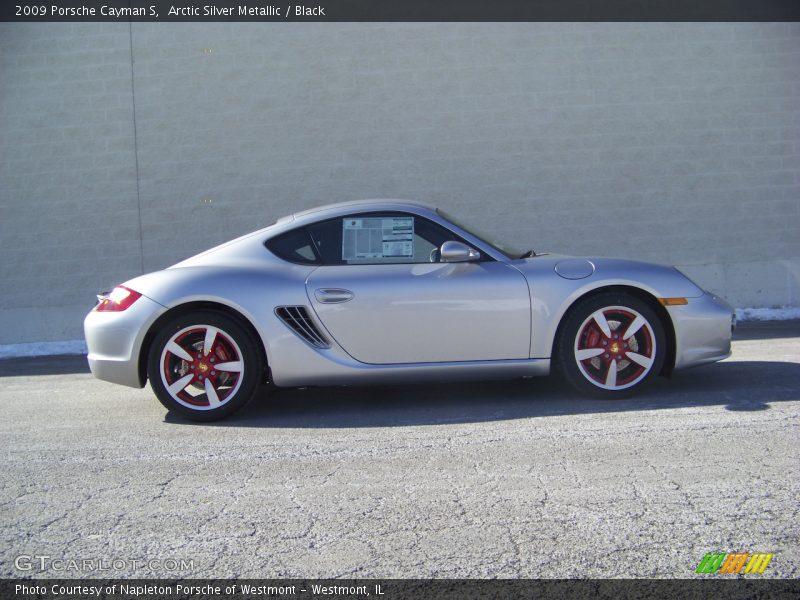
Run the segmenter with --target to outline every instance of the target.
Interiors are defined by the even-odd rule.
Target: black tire
[[[216,311],[197,311],[176,317],[162,328],[155,337],[149,351],[147,367],[150,384],[159,401],[170,411],[193,421],[213,421],[227,417],[246,405],[254,395],[263,370],[256,341],[251,334],[234,319]],[[207,354],[205,346],[208,339],[212,340],[210,350]]]
[[[657,314],[646,302],[625,293],[603,293],[578,302],[565,316],[554,349],[554,357],[562,377],[581,393],[604,399],[617,399],[631,396],[661,372],[666,354],[666,338],[663,324]],[[634,333],[625,338],[631,325]]]

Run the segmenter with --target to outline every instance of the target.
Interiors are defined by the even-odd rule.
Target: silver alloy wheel
[[[216,326],[204,324],[187,326],[171,336],[162,349],[160,361],[160,369],[161,381],[165,389],[174,400],[183,406],[194,411],[205,411],[220,408],[236,395],[244,379],[245,371],[242,351],[232,336]]]
[[[639,311],[627,306],[608,306],[596,310],[585,319],[578,329],[574,342],[574,356],[580,372],[591,384],[605,390],[622,390],[632,387],[645,378],[651,371],[657,355],[656,335],[649,321]]]

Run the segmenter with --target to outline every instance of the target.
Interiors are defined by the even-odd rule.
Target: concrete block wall
[[[92,291],[102,291],[106,283],[142,271],[138,221],[129,26],[125,24],[4,24],[0,25],[0,242],[3,248],[0,263],[0,344],[81,338],[81,314],[92,308]]]
[[[421,199],[482,223],[485,229],[520,246],[566,253],[624,256],[677,264],[703,285],[739,306],[800,306],[800,25],[779,23],[531,24],[90,24],[0,25],[0,232],[5,260],[0,261],[0,344],[81,338],[81,318],[93,303],[93,294],[142,272],[160,268],[298,209],[354,198],[385,197]]]

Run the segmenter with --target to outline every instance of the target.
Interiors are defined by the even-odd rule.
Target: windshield
[[[498,242],[492,237],[473,225],[464,223],[462,220],[455,218],[448,213],[440,209],[436,209],[437,213],[443,218],[469,233],[480,241],[505,255],[508,258],[520,258],[525,252],[505,243]]]

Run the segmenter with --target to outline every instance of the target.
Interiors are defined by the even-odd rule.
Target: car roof
[[[436,211],[435,207],[419,202],[411,202],[407,200],[354,200],[347,202],[339,202],[335,204],[329,204],[294,213],[275,222],[281,230],[293,228],[328,219],[347,215],[356,212],[410,212],[429,216]]]
[[[413,201],[393,199],[363,199],[330,204],[317,207],[294,213],[292,216],[296,221],[300,220],[305,221],[311,220],[315,217],[322,217],[323,215],[318,213],[330,213],[331,216],[346,213],[352,210],[364,211],[373,210],[379,211],[386,210],[399,210],[420,208],[432,211],[436,208],[424,203]]]
[[[284,233],[316,222],[363,212],[408,212],[437,221],[442,219],[435,207],[421,202],[391,199],[367,199],[341,202],[317,207],[290,214],[277,220],[271,225],[216,246],[178,263],[172,267],[190,266],[194,264],[200,264],[200,260],[220,252],[227,252],[234,256],[241,252],[253,252],[254,256],[262,251],[264,240],[279,236]],[[474,239],[474,235],[450,222],[449,227],[479,247],[485,246],[485,242]],[[489,256],[498,259],[494,250],[483,248]]]

